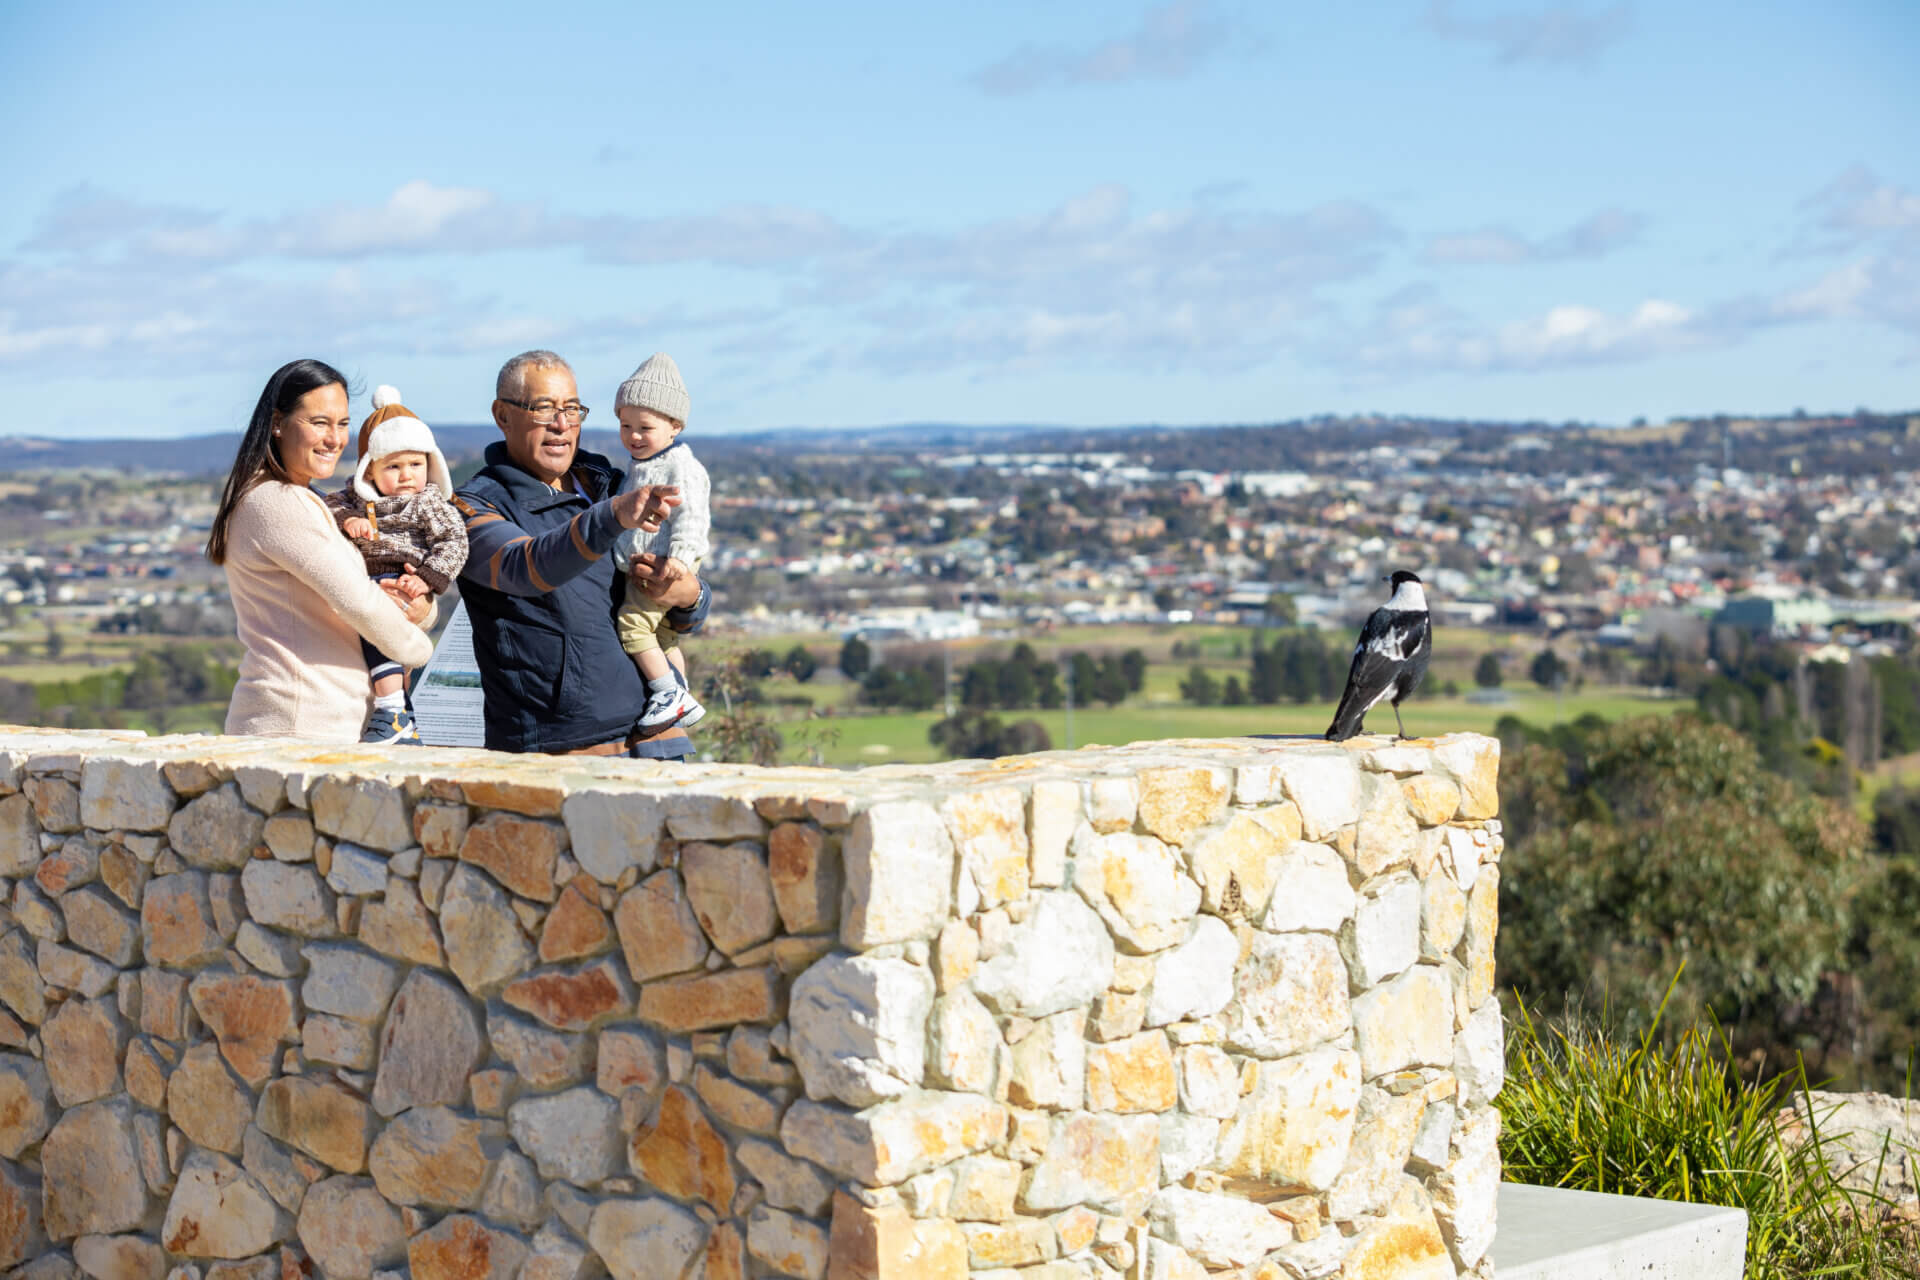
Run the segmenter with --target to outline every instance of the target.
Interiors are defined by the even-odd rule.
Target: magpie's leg
[[[1397,734],[1398,739],[1405,740],[1407,736],[1404,731],[1404,725],[1401,719],[1398,701],[1393,702],[1393,710],[1396,718]]]

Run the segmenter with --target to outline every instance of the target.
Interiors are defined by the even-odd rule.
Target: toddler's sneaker
[[[675,685],[652,693],[637,723],[639,730],[655,731],[676,723],[687,728],[704,717],[704,708],[688,690]]]
[[[367,744],[423,745],[415,727],[411,713],[403,709],[397,711],[375,707],[360,741]]]

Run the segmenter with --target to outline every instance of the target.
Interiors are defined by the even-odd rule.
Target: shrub
[[[1218,684],[1203,666],[1196,664],[1190,667],[1187,677],[1180,684],[1180,693],[1187,702],[1200,706],[1213,706],[1220,700],[1220,690]]]
[[[814,675],[818,668],[817,661],[806,647],[796,643],[781,660],[781,667],[798,682],[805,683]]]
[[[1677,716],[1634,719],[1603,726],[1560,726],[1555,745],[1528,745],[1502,755],[1501,797],[1508,847],[1501,866],[1501,981],[1543,1006],[1565,993],[1610,994],[1628,1025],[1636,1025],[1670,996],[1677,1022],[1714,1022],[1725,1027],[1742,1050],[1767,1049],[1784,1062],[1817,1031],[1823,981],[1847,969],[1852,926],[1850,903],[1864,872],[1865,829],[1853,815],[1767,771],[1752,745],[1727,728]]]
[[[847,639],[841,649],[838,662],[840,670],[849,680],[856,680],[865,675],[872,665],[872,653],[869,645],[858,636],[852,636]]]
[[[949,758],[993,758],[1049,750],[1052,744],[1045,728],[1036,721],[1027,719],[1005,724],[997,717],[977,708],[965,708],[933,725],[928,730],[928,742],[944,751]]]

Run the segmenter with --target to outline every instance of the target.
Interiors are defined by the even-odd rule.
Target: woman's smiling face
[[[314,389],[301,397],[275,427],[281,462],[293,483],[303,485],[331,477],[351,433],[348,398],[345,388],[337,383]]]

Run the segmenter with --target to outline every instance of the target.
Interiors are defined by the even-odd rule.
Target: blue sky
[[[1920,6],[1901,0],[1786,4],[1409,0],[1344,6],[1185,0],[1169,3],[581,5],[336,3],[318,9],[184,2],[163,6],[14,3],[0,9],[0,394],[8,434],[169,436],[238,426],[272,367],[300,355],[329,359],[366,385],[391,381],[429,422],[483,421],[499,362],[526,346],[553,346],[575,363],[587,404],[609,407],[617,381],[655,349],[682,364],[698,430],[915,421],[1200,424],[1370,411],[1615,422],[1695,412],[1920,406]]]

